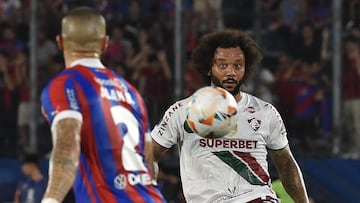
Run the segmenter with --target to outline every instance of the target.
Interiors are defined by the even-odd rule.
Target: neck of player
[[[65,64],[67,68],[70,67],[73,62],[80,59],[87,58],[93,58],[100,59],[100,54],[96,52],[76,52],[72,51],[74,52],[64,52],[64,54]]]

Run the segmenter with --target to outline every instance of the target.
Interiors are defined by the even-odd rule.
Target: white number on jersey
[[[140,136],[138,128],[139,126],[137,120],[131,112],[123,106],[118,105],[111,108],[111,113],[114,121],[116,125],[122,124],[126,125],[127,129],[128,129],[127,133],[123,137],[124,143],[122,149],[122,160],[125,170],[132,171],[147,171],[147,169],[143,162],[141,155],[136,152],[135,148],[139,143]]]

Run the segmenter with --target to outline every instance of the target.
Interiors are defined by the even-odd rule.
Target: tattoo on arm
[[[53,148],[51,154],[49,172],[49,181],[45,195],[45,197],[50,197],[62,201],[72,186],[77,172],[79,162],[80,148],[80,134],[81,122],[75,119],[64,119],[59,121],[53,130]]]
[[[304,182],[302,174],[299,167],[294,158],[288,146],[283,149],[279,150],[269,150],[271,158],[274,162],[278,173],[281,180],[286,190],[292,198],[293,198],[295,202],[307,203],[308,199]]]

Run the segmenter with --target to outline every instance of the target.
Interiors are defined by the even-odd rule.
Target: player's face
[[[211,69],[208,74],[211,78],[211,84],[217,86],[221,87],[227,90],[235,96],[240,92],[241,81],[244,75],[245,71],[245,57],[243,51],[238,47],[233,48],[217,48],[214,56],[214,60],[213,65]]]
[[[22,165],[22,173],[23,171],[24,175],[29,176],[31,175],[31,171],[32,169],[31,164],[25,163]]]

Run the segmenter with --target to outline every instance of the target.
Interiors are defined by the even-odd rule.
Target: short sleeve
[[[270,134],[268,138],[267,136],[267,147],[274,150],[282,149],[283,148],[288,144],[287,133],[285,126],[281,117],[279,113],[276,109],[275,107],[270,104],[266,104],[269,106],[270,130]]]
[[[179,121],[181,117],[182,113],[184,113],[183,106],[183,102],[179,101],[181,102],[177,102],[168,108],[161,120],[154,128],[151,132],[151,136],[157,143],[166,148],[170,148],[177,143],[178,140],[180,140],[180,122]]]

